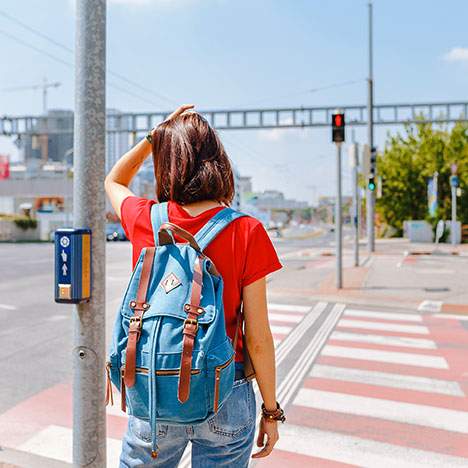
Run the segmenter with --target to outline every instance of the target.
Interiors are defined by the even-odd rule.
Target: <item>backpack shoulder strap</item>
[[[203,251],[215,237],[233,221],[241,217],[247,216],[246,214],[230,208],[224,208],[218,212],[199,230],[195,236],[195,239],[200,247],[201,250]]]
[[[158,234],[160,226],[165,223],[169,222],[168,215],[168,202],[162,203],[156,203],[152,205],[151,210],[151,221],[153,232],[155,246],[159,246],[159,239]]]

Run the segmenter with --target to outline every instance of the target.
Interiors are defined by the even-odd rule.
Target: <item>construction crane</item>
[[[49,88],[56,88],[62,85],[60,82],[51,82],[47,81],[47,78],[44,78],[42,83],[40,84],[28,86],[23,86],[4,88],[0,90],[3,92],[13,92],[26,90],[30,89],[35,90],[40,89],[42,90],[43,104],[43,114],[46,115],[48,107],[47,106],[48,92]]]

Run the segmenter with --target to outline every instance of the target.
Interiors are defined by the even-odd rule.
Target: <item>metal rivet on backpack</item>
[[[190,310],[190,305],[186,304],[185,306],[185,310]]]
[[[132,300],[131,302],[130,300],[130,307],[135,307],[136,306],[136,302]]]
[[[203,309],[202,308],[198,308],[197,311],[198,313],[202,313],[203,311]]]
[[[149,307],[149,304],[145,303],[144,305],[143,303],[143,308],[146,309],[150,308]]]

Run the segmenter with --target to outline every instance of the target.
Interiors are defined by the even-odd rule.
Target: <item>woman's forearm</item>
[[[255,370],[256,378],[264,404],[267,410],[272,410],[276,409],[276,371],[275,358],[274,343],[272,335],[269,329],[259,334],[254,332],[252,337],[246,329],[246,343],[253,366]]]
[[[151,144],[144,138],[120,158],[113,167],[106,178],[106,183],[113,182],[128,187],[130,183],[147,157],[151,154]]]

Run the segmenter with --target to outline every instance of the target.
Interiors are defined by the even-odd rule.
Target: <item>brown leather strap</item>
[[[130,307],[134,310],[134,315],[130,319],[127,345],[126,352],[126,358],[124,380],[125,385],[130,388],[135,384],[136,358],[136,349],[141,333],[142,321],[142,317],[145,311],[150,307],[146,300],[147,292],[150,278],[155,251],[155,247],[148,247],[145,253],[143,264],[138,287],[136,300],[130,301]]]
[[[190,382],[192,366],[192,356],[195,338],[198,328],[198,316],[205,311],[200,306],[201,295],[203,276],[201,262],[199,256],[195,260],[190,304],[185,304],[184,308],[187,313],[187,318],[185,321],[183,332],[183,342],[178,389],[178,399],[182,404],[188,400],[190,393]]]
[[[161,246],[162,245],[173,241],[167,239],[171,237],[164,231],[170,231],[174,234],[178,236],[186,241],[196,250],[201,253],[201,249],[194,237],[194,236],[184,229],[172,223],[166,222],[168,223],[163,223],[160,227],[158,235]]]

